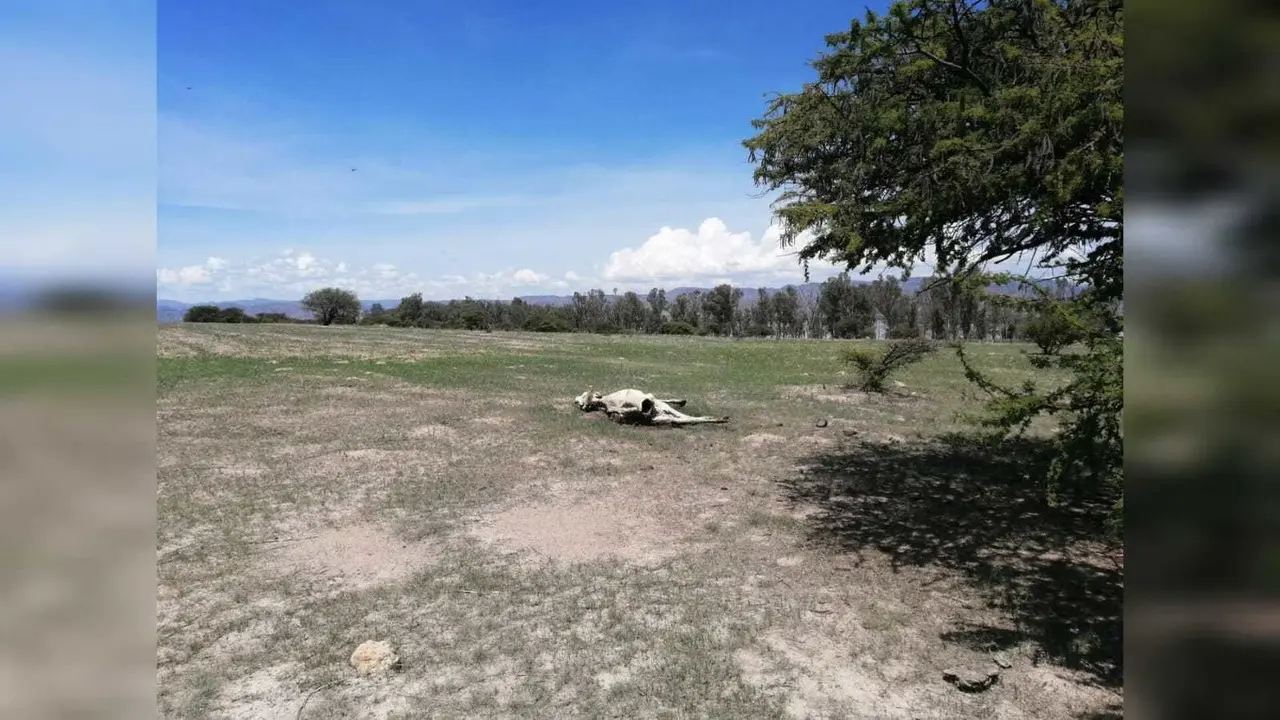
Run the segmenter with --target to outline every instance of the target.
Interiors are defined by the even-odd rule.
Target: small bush
[[[671,321],[663,324],[660,329],[660,334],[669,335],[694,335],[697,331],[693,326],[685,322]]]
[[[864,348],[850,348],[843,352],[843,361],[854,367],[858,375],[857,389],[867,392],[883,392],[890,375],[897,370],[917,362],[935,352],[936,346],[930,341],[918,338],[892,341],[884,352],[878,352]]]
[[[212,322],[219,322],[219,314],[220,310],[217,305],[206,304],[191,306],[184,312],[183,322],[194,323],[199,322],[203,323]]]
[[[217,322],[230,323],[248,323],[259,322],[256,318],[248,315],[242,308],[236,307],[227,307],[219,310],[217,318]]]
[[[560,316],[549,313],[540,313],[542,314],[532,315],[525,322],[524,329],[535,332],[570,332],[571,328],[568,322]]]
[[[1084,333],[1060,312],[1053,309],[1046,309],[1027,323],[1023,330],[1023,336],[1037,346],[1045,356],[1057,355],[1061,350],[1082,339]]]

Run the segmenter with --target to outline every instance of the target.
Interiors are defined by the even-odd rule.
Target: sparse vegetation
[[[1122,81],[1121,3],[902,0],[830,37],[814,83],[775,99],[747,142],[759,184],[780,192],[785,241],[808,238],[799,257],[909,270],[929,252],[937,271],[920,294],[905,295],[898,280],[859,285],[842,273],[805,298],[792,288],[751,298],[729,284],[673,297],[589,290],[561,309],[470,299],[437,304],[409,294],[394,309],[370,309],[382,329],[261,324],[214,307],[188,314],[229,324],[161,328],[159,344],[159,703],[163,715],[256,714],[316,698],[316,715],[351,715],[375,697],[385,714],[514,717],[948,717],[1098,715],[1120,705],[1123,575],[1116,510],[1121,507]],[[585,388],[636,386],[710,402],[731,424],[685,431],[656,431],[588,420],[569,401]],[[1028,251],[1073,289],[1048,305],[991,291],[1025,280],[986,267]],[[393,642],[405,670],[376,684],[348,684],[347,653],[368,638]],[[356,323],[361,305],[353,292],[326,287],[303,300],[321,325]],[[863,394],[831,391],[846,373],[831,364],[831,343],[701,341],[703,336],[860,339],[842,355]],[[940,668],[981,663],[988,678],[996,651],[1013,670],[975,693],[959,693],[939,677]],[[966,423],[972,386],[989,394],[984,435]],[[1026,347],[970,340],[1033,338],[1042,352],[1028,363]],[[945,339],[958,351],[926,363]],[[884,392],[896,375],[914,392]]]
[[[390,713],[497,717],[606,716],[786,717],[788,706],[841,717],[865,711],[865,692],[956,718],[990,718],[1000,707],[1104,707],[1116,701],[1120,572],[1075,515],[1055,512],[1022,479],[1047,457],[1037,444],[997,449],[947,443],[966,401],[955,357],[902,367],[898,372],[922,397],[877,393],[856,401],[821,388],[838,380],[827,342],[737,343],[686,338],[480,333],[404,329],[265,324],[161,326],[158,367],[159,704],[165,717],[276,711],[291,717],[313,689],[306,715],[357,714],[377,695]],[[654,432],[588,421],[569,402],[583,387],[631,384],[637,376],[653,389],[679,393],[741,420],[704,432]],[[993,641],[1019,665],[986,694],[966,696],[940,680],[932,668],[987,659]],[[367,639],[387,639],[404,661],[404,670],[376,683],[351,683],[347,655]],[[972,360],[981,370],[1013,379],[1026,375],[1022,345],[990,344]],[[1093,685],[1044,682],[1052,671],[1089,679]],[[1061,561],[1020,554],[1028,546],[1061,554]],[[833,418],[830,427],[815,428],[814,414]],[[1035,372],[1043,378],[1065,377],[1051,368]],[[969,531],[977,517],[987,532]]]
[[[665,323],[661,326],[660,333],[666,335],[694,335],[698,331],[692,325],[682,322],[674,321]]]
[[[842,358],[844,362],[854,367],[857,374],[856,388],[865,392],[884,392],[891,375],[901,369],[924,359],[936,351],[936,346],[932,341],[916,338],[890,341],[881,351],[856,346],[843,351]]]

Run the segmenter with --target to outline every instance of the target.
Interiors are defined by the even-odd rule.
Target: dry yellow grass
[[[1046,515],[1009,473],[1031,468],[1019,457],[991,458],[937,439],[960,425],[953,411],[966,409],[963,377],[945,354],[902,374],[903,387],[886,396],[844,396],[833,344],[479,334],[355,328],[166,326],[160,329],[158,555],[160,708],[165,717],[294,718],[306,699],[305,717],[1085,718],[1119,702],[1111,623],[1118,623],[1118,569],[1106,567],[1099,549],[1080,542],[1088,530]],[[730,415],[730,425],[679,430],[623,427],[587,419],[569,401],[586,387],[634,386],[689,397],[691,411]],[[941,681],[948,666],[989,662],[997,650],[1012,663],[992,690],[970,696]],[[357,678],[347,660],[361,641],[390,640],[403,666],[385,677]],[[1019,373],[1018,348],[996,347],[983,357],[994,372]]]

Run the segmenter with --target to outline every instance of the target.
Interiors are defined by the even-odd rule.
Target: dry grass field
[[[158,329],[158,668],[160,713],[168,718],[921,718],[1119,718],[1122,572],[1112,548],[1097,543],[1088,516],[1045,507],[1038,491],[1044,451],[1034,440],[984,447],[955,437],[978,407],[952,353],[946,351],[902,372],[884,396],[845,391],[838,343],[516,334],[296,326],[171,325]],[[689,399],[688,413],[731,416],[728,425],[673,429],[620,426],[577,412],[570,399],[590,387],[606,392],[628,386]],[[980,345],[970,351],[996,377],[1015,383],[1028,371],[1020,346]],[[390,672],[359,678],[348,659],[365,640],[388,640],[401,662]],[[1000,673],[986,691],[965,693],[942,677],[950,669]]]

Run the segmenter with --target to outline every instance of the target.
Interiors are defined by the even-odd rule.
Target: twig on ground
[[[322,691],[340,684],[345,680],[338,679],[312,689],[304,698],[296,714],[296,720],[301,720],[305,708],[312,697]]]
[[[264,544],[279,543],[296,542],[304,540],[313,539],[317,538],[317,535],[309,535],[305,536],[300,536],[261,540],[248,541],[247,544]]]

